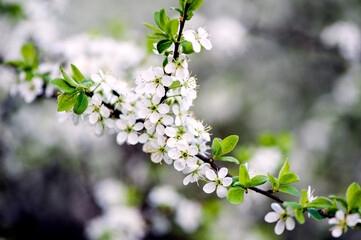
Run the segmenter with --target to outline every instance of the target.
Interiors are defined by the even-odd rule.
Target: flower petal
[[[225,177],[222,182],[223,182],[223,186],[227,187],[231,185],[233,181],[231,177]]]
[[[218,185],[217,190],[216,192],[218,197],[221,198],[222,198],[226,197],[227,193],[227,188],[221,185]]]
[[[335,226],[331,232],[331,235],[335,238],[337,238],[341,236],[342,235],[342,231],[343,231],[341,226]]]
[[[280,219],[280,215],[274,212],[270,212],[266,214],[264,220],[269,223],[271,223],[275,222]]]
[[[216,188],[216,183],[212,182],[205,184],[203,188],[203,191],[208,194],[213,193]]]
[[[120,132],[117,134],[116,141],[119,145],[121,145],[126,141],[127,137],[127,133],[125,132]]]
[[[290,231],[294,229],[295,227],[295,222],[293,218],[292,217],[288,217],[285,222],[286,228],[286,229]]]
[[[273,203],[272,202],[271,207],[276,213],[280,214],[284,213],[284,209],[280,206],[281,205],[277,203]]]
[[[355,214],[351,214],[346,217],[346,222],[349,227],[353,227],[354,226],[358,223],[360,219],[360,215],[357,213],[353,213]]]
[[[228,173],[228,169],[224,167],[220,169],[218,173],[218,177],[221,179],[224,179],[222,178],[226,177],[227,173]]]
[[[210,180],[214,181],[215,180],[217,176],[213,170],[209,169],[206,171],[206,177]]]
[[[285,222],[283,220],[279,220],[276,225],[274,231],[275,229],[275,233],[278,235],[281,235],[283,232],[285,228]]]

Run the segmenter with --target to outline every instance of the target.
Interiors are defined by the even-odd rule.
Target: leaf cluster
[[[240,138],[236,135],[231,135],[222,140],[223,139],[218,138],[214,138],[212,143],[212,147],[213,159],[216,160],[231,162],[238,164],[239,164],[239,161],[235,158],[231,156],[222,156],[232,151],[236,146],[239,139]]]
[[[272,186],[272,191],[275,192],[279,191],[282,192],[290,194],[295,196],[299,196],[300,194],[298,190],[294,187],[289,185],[290,184],[299,181],[299,177],[295,174],[296,173],[290,172],[290,168],[288,158],[280,170],[277,178],[273,176],[268,173],[268,178]]]
[[[82,114],[86,110],[88,106],[88,99],[86,95],[86,90],[88,90],[94,83],[91,79],[86,79],[76,66],[71,64],[72,71],[73,75],[69,76],[60,65],[60,70],[64,78],[57,78],[50,81],[50,83],[59,89],[64,92],[58,97],[57,103],[58,101],[58,106],[57,111],[61,112],[62,111],[68,111],[73,108],[74,113],[78,115]]]

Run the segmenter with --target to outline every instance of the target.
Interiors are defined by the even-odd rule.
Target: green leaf
[[[148,23],[144,22],[143,23],[143,24],[155,32],[161,34],[163,34],[163,32],[154,26]]]
[[[183,41],[182,44],[182,51],[183,53],[188,55],[194,53],[193,47],[191,42]]]
[[[287,159],[280,170],[278,178],[280,179],[281,176],[286,174],[290,172],[289,160]]]
[[[346,209],[348,209],[348,204],[347,202],[344,198],[333,195],[330,195],[329,198],[338,202]]]
[[[326,198],[322,197],[321,197],[319,198],[318,198],[314,200],[310,203],[308,203],[305,207],[309,208],[324,209],[328,208],[328,207],[332,206],[332,205],[331,201]]]
[[[287,185],[289,186],[282,186],[277,189],[281,192],[282,192],[290,194],[298,197],[299,195],[300,197],[300,193],[299,192],[295,187],[291,186]]]
[[[192,12],[198,9],[199,9],[203,2],[203,0],[193,0],[191,3],[189,8],[188,9],[189,12]]]
[[[300,200],[300,204],[303,206],[305,206],[307,203],[308,199],[307,190],[303,189],[302,191],[302,195]]]
[[[167,34],[171,37],[172,37],[177,34],[179,25],[179,21],[178,19],[174,19],[170,21],[166,24],[165,29]]]
[[[298,209],[302,209],[302,206],[296,202],[292,202],[286,201],[285,203],[284,201],[282,205],[285,207],[290,207],[296,209],[296,208]]]
[[[76,87],[77,85],[77,84],[64,70],[61,66],[59,67],[62,74],[66,82],[70,84],[71,86]]]
[[[223,149],[222,154],[226,154],[232,151],[235,147],[238,141],[239,137],[236,135],[233,135],[229,136],[222,140],[222,145]]]
[[[168,39],[168,36],[166,34],[162,33],[163,34],[159,33],[152,33],[154,34],[149,34],[148,33],[147,38],[153,40]]]
[[[169,89],[171,89],[178,88],[182,86],[178,80],[176,81],[174,81],[170,87],[169,85]]]
[[[156,11],[155,13],[154,11],[154,19],[157,25],[160,29],[162,29],[160,21],[160,12]]]
[[[164,8],[160,10],[159,15],[159,25],[158,25],[160,29],[162,29],[163,31],[167,30],[165,28],[166,24],[170,21],[169,17],[167,16],[165,11]]]
[[[249,174],[245,165],[243,163],[241,166],[240,164],[239,173],[239,182],[243,187],[248,188],[251,186],[251,182]]]
[[[360,185],[354,182],[348,188],[346,193],[346,197],[349,208],[351,210],[355,208],[359,208],[361,205],[361,190]]]
[[[194,15],[194,13],[193,12],[189,12],[188,14],[187,12],[187,16],[186,20],[189,21]]]
[[[171,10],[177,10],[175,11],[180,12],[178,13],[182,16],[184,12],[183,11],[182,9],[172,7]]]
[[[71,86],[71,85],[67,83],[64,79],[58,78],[51,80],[50,83],[51,84],[58,88],[66,93],[74,93],[76,90],[76,88]]]
[[[90,87],[94,84],[94,81],[87,79],[83,79],[82,82],[77,86],[79,86],[86,89]]]
[[[325,218],[315,209],[309,208],[311,209],[307,209],[307,210],[313,218],[317,220],[321,220]]]
[[[73,74],[74,79],[77,83],[81,83],[85,78],[83,75],[75,65],[71,64],[71,66]]]
[[[57,100],[58,106],[57,111],[59,112],[64,111],[68,111],[74,106],[77,95],[77,92],[73,93],[65,93],[59,96]]]
[[[88,99],[85,93],[82,91],[77,97],[75,103],[74,108],[73,110],[75,114],[79,115],[81,114],[87,109],[88,105]]]
[[[328,207],[326,210],[327,213],[332,216],[336,214],[336,213],[339,209],[335,200],[333,200],[332,206]]]
[[[186,0],[179,0],[179,4],[182,10],[184,11],[185,6],[186,2]]]
[[[23,57],[25,61],[28,65],[33,65],[34,61],[36,57],[36,53],[35,48],[33,44],[26,44],[22,46],[21,51]]]
[[[236,164],[239,164],[239,162],[236,158],[229,156],[223,156],[225,157],[221,157],[217,159],[217,160],[229,162],[232,162]]]
[[[212,144],[212,152],[214,156],[214,158],[218,158],[217,157],[222,155],[222,151],[223,151],[221,142],[222,140],[218,138],[214,138]]]
[[[24,62],[22,61],[7,61],[3,63],[5,65],[17,68],[20,67],[24,67]]]
[[[273,189],[275,190],[279,187],[278,180],[272,176],[268,173],[268,177]]]
[[[254,177],[251,180],[251,187],[258,186],[263,184],[267,182],[268,178],[267,176],[263,175],[258,175]]]
[[[296,220],[301,224],[304,224],[305,221],[303,213],[303,209],[296,208],[295,211],[295,216]]]
[[[294,173],[287,173],[280,176],[279,181],[278,181],[280,185],[285,185],[290,184],[296,182],[300,181],[299,180],[299,177]]]
[[[244,194],[244,189],[240,188],[232,188],[228,190],[227,195],[227,200],[232,204],[241,204],[243,202]]]
[[[166,50],[172,45],[172,41],[168,40],[160,40],[157,44],[157,49],[160,54],[162,53]]]

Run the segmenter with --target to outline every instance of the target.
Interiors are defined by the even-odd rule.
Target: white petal
[[[199,42],[192,42],[192,44],[194,52],[199,53],[201,50],[201,46]]]
[[[173,137],[177,135],[177,129],[172,127],[167,127],[165,130],[165,134],[170,137]]]
[[[95,112],[93,112],[93,113],[89,115],[89,120],[90,124],[94,124],[98,121],[99,117],[99,113]]]
[[[119,132],[117,135],[117,136],[116,140],[119,145],[121,145],[126,141],[127,137],[127,133],[125,132]]]
[[[203,191],[208,194],[214,192],[216,188],[216,184],[215,182],[211,182],[206,184],[205,184],[203,188]]]
[[[128,135],[128,139],[127,142],[132,145],[134,145],[138,143],[138,135],[134,132],[133,132]]]
[[[335,215],[336,218],[341,221],[344,221],[345,217],[345,214],[343,210],[338,210]]]
[[[342,235],[342,231],[343,231],[341,226],[335,226],[332,231],[331,234],[334,238],[337,238],[341,236]]]
[[[195,32],[192,30],[186,30],[185,32],[184,30],[183,36],[186,41],[192,42],[196,40],[195,37]]]
[[[179,159],[179,158],[181,155],[180,151],[176,149],[172,149],[168,151],[168,156],[173,159],[175,160]]]
[[[270,212],[268,213],[267,213],[264,219],[266,222],[271,223],[276,222],[278,219],[279,221],[280,215],[275,212]]]
[[[336,218],[332,218],[328,220],[328,223],[331,225],[336,225],[340,223],[340,221]]]
[[[103,104],[100,109],[100,114],[104,117],[106,118],[110,116],[110,111],[107,107],[106,108]]]
[[[271,207],[275,212],[280,214],[284,213],[284,209],[280,206],[281,205],[277,203],[273,203],[272,202]]]
[[[281,220],[279,220],[276,225],[274,231],[275,229],[275,233],[278,235],[281,235],[283,232],[285,228],[285,222]]]
[[[224,167],[220,169],[218,173],[218,177],[221,179],[223,179],[228,173],[228,169]]]
[[[360,215],[357,213],[353,213],[355,214],[351,214],[346,217],[346,222],[349,227],[353,227],[354,226],[358,223],[360,219]]]
[[[169,87],[173,82],[173,80],[171,76],[164,76],[161,81],[164,86]]]
[[[177,171],[181,171],[184,170],[184,169],[186,165],[185,161],[183,159],[179,159],[174,162],[174,167]]]
[[[171,125],[173,122],[173,118],[170,116],[167,115],[163,116],[163,118],[162,123],[166,125]]]
[[[231,185],[233,181],[231,177],[225,177],[222,182],[223,182],[223,186],[227,187]]]
[[[157,112],[153,112],[150,116],[149,119],[152,123],[156,123],[159,119],[159,114]]]
[[[143,123],[139,122],[137,123],[133,126],[134,131],[135,130],[136,131],[141,131],[139,130],[143,129]]]
[[[152,153],[151,156],[151,160],[156,163],[157,163],[161,162],[163,155],[159,152],[155,152],[157,153]]]
[[[200,39],[200,44],[207,50],[211,50],[212,48],[212,42],[211,44],[210,40],[206,39]]]
[[[163,86],[159,85],[158,85],[156,89],[156,93],[158,97],[163,97],[165,94],[165,88]]]
[[[206,177],[210,180],[214,181],[215,180],[217,176],[213,170],[209,169],[206,171]]]
[[[165,67],[165,72],[169,74],[172,73],[174,73],[176,71],[176,67],[175,63],[171,62],[169,62]]]
[[[158,76],[158,78],[163,76],[164,74],[164,72],[162,68],[161,67],[157,67],[155,68],[154,69],[154,73],[157,78]]]
[[[286,229],[290,231],[294,229],[295,227],[295,222],[293,218],[292,217],[288,217],[285,222],[286,228]]]
[[[227,188],[221,185],[218,185],[217,190],[216,192],[218,197],[221,198],[222,198],[226,197],[227,193]]]
[[[165,114],[169,112],[170,108],[167,104],[161,104],[158,106],[158,110],[161,114]]]
[[[187,175],[184,179],[183,182],[184,185],[188,185],[192,178],[192,174]]]

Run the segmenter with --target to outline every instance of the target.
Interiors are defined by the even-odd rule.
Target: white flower
[[[184,185],[189,185],[187,184],[191,183],[199,181],[197,180],[204,176],[206,172],[210,167],[211,166],[207,163],[204,163],[200,165],[197,164],[192,167],[187,167],[184,169],[184,173],[189,175],[187,175],[184,179],[183,182]]]
[[[150,68],[147,70],[139,73],[136,79],[137,87],[137,91],[143,92],[154,95],[155,94],[160,98],[162,98],[165,94],[165,87],[169,87],[173,82],[173,80],[171,76],[165,75],[163,69],[159,67],[155,67],[157,68]]]
[[[360,216],[358,213],[350,214],[345,217],[345,212],[342,210],[338,210],[336,213],[334,218],[329,219],[328,223],[331,224],[336,225],[331,228],[331,235],[336,238],[340,237],[342,234],[343,230],[345,230],[347,229],[346,225],[350,227],[354,227],[355,226],[359,223],[361,223]]]
[[[208,35],[207,31],[203,28],[198,28],[198,31],[196,32],[193,30],[189,30],[185,31],[183,35],[185,40],[191,42],[193,47],[193,50],[197,53],[199,53],[201,50],[201,44],[205,49],[209,50],[212,49],[212,45],[209,39],[208,40]]]
[[[102,104],[103,99],[101,95],[99,94],[94,94],[88,107],[84,113],[87,114],[89,114],[89,123],[93,125],[97,123],[97,122],[109,117],[110,115],[110,110]]]
[[[42,79],[38,77],[34,77],[31,81],[27,81],[23,82],[18,85],[18,90],[19,94],[23,97],[26,103],[30,103],[34,101],[37,96],[42,94],[43,90],[43,87],[44,83]]]
[[[222,168],[218,171],[217,175],[213,170],[209,169],[206,172],[206,176],[209,180],[213,181],[204,185],[203,189],[207,194],[214,192],[214,190],[216,190],[217,196],[220,198],[224,198],[227,194],[227,189],[226,187],[230,186],[232,183],[232,178],[230,177],[226,177],[228,173],[228,169],[226,168]]]
[[[142,130],[144,124],[140,122],[136,122],[136,118],[133,116],[127,116],[121,115],[119,120],[116,121],[116,125],[120,130],[120,131],[117,135],[116,140],[119,145],[123,144],[126,140],[128,144],[134,145],[137,144],[139,140],[138,137],[138,131]]]
[[[148,152],[151,153],[151,160],[155,163],[161,163],[162,159],[163,160],[168,164],[170,164],[173,162],[171,158],[169,157],[167,153],[169,149],[169,148],[166,143],[166,138],[165,138],[162,136],[161,136],[156,139],[154,139],[150,140],[149,144],[147,144],[145,149],[147,153]]]
[[[164,69],[167,74],[174,74],[177,80],[180,80],[184,78],[188,75],[189,75],[188,68],[188,64],[186,55],[182,54],[180,54],[180,55],[176,61],[173,61],[173,58],[170,56],[168,59],[168,63],[165,67]]]
[[[169,112],[170,108],[167,104],[163,103],[160,104],[160,98],[156,96],[153,96],[151,100],[147,99],[141,101],[141,109],[139,109],[138,114],[140,118],[149,118],[149,119],[152,123],[156,123],[159,119],[161,114],[166,114]]]
[[[205,127],[201,121],[197,121],[196,119],[192,118],[188,118],[188,124],[190,132],[195,136],[202,140],[204,139],[206,141],[210,141],[210,136],[208,132],[210,129],[210,127]]]
[[[191,167],[192,167],[196,164],[197,160],[198,159],[194,156],[198,153],[198,150],[196,146],[190,145],[185,141],[180,141],[176,144],[176,148],[173,148],[170,150],[168,152],[169,157],[175,160],[174,164],[174,168],[178,171],[180,171],[184,170],[186,166]]]
[[[165,131],[164,131],[165,133],[169,138],[167,142],[167,145],[173,148],[174,147],[176,146],[179,141],[183,141],[190,142],[193,140],[193,135],[190,133],[185,131],[182,127],[178,128],[170,127],[166,127]]]
[[[273,203],[272,202],[271,207],[274,211],[266,214],[265,218],[264,218],[266,222],[271,223],[278,221],[277,222],[277,223],[274,230],[277,235],[278,235],[282,234],[285,228],[290,231],[294,229],[295,227],[295,222],[293,218],[294,214],[294,210],[288,206],[285,211],[278,203]]]

